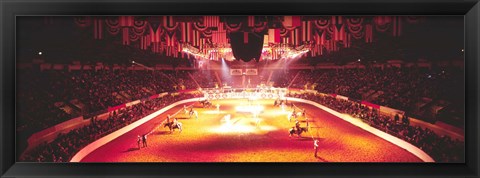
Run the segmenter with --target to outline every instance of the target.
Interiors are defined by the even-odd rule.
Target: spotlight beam
[[[154,68],[150,67],[147,66],[137,62],[133,61],[132,60],[132,64],[140,66],[148,70],[155,71],[156,71]],[[168,79],[173,83],[177,83],[173,80],[168,76],[162,72],[159,73]]]
[[[132,60],[132,64],[140,66],[148,70],[156,71],[155,70],[155,69],[144,65],[140,63],[133,61]]]

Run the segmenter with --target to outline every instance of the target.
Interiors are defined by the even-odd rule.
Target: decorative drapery
[[[374,43],[378,33],[388,34],[393,37],[402,36],[404,25],[421,23],[424,18],[416,16],[290,16],[277,16],[273,17],[259,16],[228,17],[214,16],[185,17],[169,16],[139,17],[137,16],[93,17],[74,17],[74,23],[81,28],[92,28],[92,39],[101,40],[105,38],[105,34],[115,36],[121,34],[122,44],[136,46],[143,50],[151,50],[152,52],[174,57],[183,52],[184,48],[188,47],[199,53],[204,53],[203,56],[209,56],[206,54],[216,49],[232,47],[232,34],[241,34],[243,44],[250,44],[253,38],[260,38],[262,43],[270,47],[268,54],[273,59],[278,59],[281,50],[272,48],[282,47],[309,49],[309,56],[318,56],[330,52],[334,52],[344,48],[349,48],[356,43]],[[49,24],[51,20],[46,20]]]

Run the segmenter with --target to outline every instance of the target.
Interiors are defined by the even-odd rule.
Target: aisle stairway
[[[301,71],[297,72],[297,73],[290,83],[289,84],[287,88],[291,88],[290,87],[294,82],[299,75]]]
[[[192,73],[188,72],[187,73],[192,80],[194,81],[197,86],[197,88],[201,88],[201,86],[199,84],[191,74]]]
[[[215,73],[216,78],[219,85],[220,86],[222,86],[222,82],[217,71],[213,72]]]

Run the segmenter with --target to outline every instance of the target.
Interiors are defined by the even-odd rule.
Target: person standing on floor
[[[141,138],[139,134],[137,137],[137,141],[138,149],[142,148],[141,147],[142,136]]]
[[[144,134],[142,136],[143,147],[148,147],[147,144],[147,136],[148,135]]]
[[[317,139],[315,139],[314,142],[314,147],[315,153],[314,154],[315,158],[319,157],[317,156],[319,144],[319,140]]]

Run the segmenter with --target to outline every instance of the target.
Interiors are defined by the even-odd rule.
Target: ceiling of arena
[[[399,59],[410,59],[444,57],[458,55],[458,51],[463,48],[463,17],[381,16],[154,16],[150,17],[140,16],[104,16],[98,17],[20,17],[18,21],[18,48],[21,59],[28,59],[39,51],[49,54],[52,59],[69,61],[74,60],[84,60],[101,61],[108,58],[115,58],[121,61],[128,61],[134,58],[163,59],[170,61],[177,59],[202,60],[230,60],[254,61],[304,58],[335,61],[354,60],[361,57],[368,60]]]

